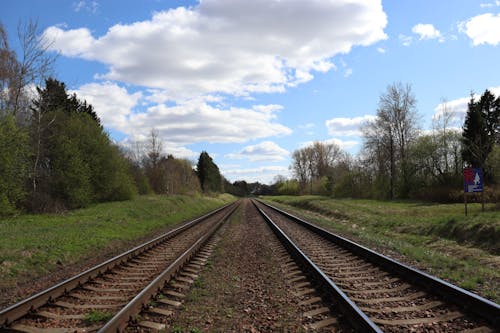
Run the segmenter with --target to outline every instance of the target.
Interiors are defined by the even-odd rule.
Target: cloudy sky
[[[15,45],[16,28],[19,21],[37,18],[44,38],[51,42],[53,52],[59,52],[55,75],[69,88],[94,106],[111,137],[122,145],[144,140],[154,128],[163,140],[164,152],[193,160],[204,150],[212,156],[227,179],[271,182],[277,174],[289,176],[290,155],[293,151],[315,140],[333,142],[355,155],[363,144],[358,126],[374,117],[380,95],[394,82],[410,83],[417,98],[422,130],[429,129],[443,102],[455,113],[455,126],[460,127],[471,91],[481,94],[487,88],[500,95],[500,1],[496,0],[450,0],[383,0],[213,0],[191,1],[153,0],[46,0],[0,1],[0,18]]]

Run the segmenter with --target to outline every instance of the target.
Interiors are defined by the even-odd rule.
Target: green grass
[[[192,219],[234,200],[233,196],[225,195],[217,197],[193,196],[158,196],[139,196],[133,200],[98,204],[88,208],[73,211],[60,215],[24,215],[8,218],[0,219],[0,282],[0,287],[8,287],[19,281],[48,274],[55,269],[64,265],[77,263],[90,258],[96,253],[114,253],[116,249],[136,243],[137,240],[156,233],[180,222]]]
[[[85,317],[84,321],[89,325],[94,324],[100,322],[106,321],[112,318],[113,317],[113,313],[100,311],[96,310],[92,310],[92,311],[88,313]]]
[[[494,205],[486,205],[486,211],[482,213],[480,204],[469,204],[469,215],[465,217],[463,204],[433,204],[418,202],[393,202],[369,200],[335,199],[317,196],[282,196],[264,198],[290,211],[294,211],[309,220],[324,226],[347,237],[390,254],[403,257],[409,263],[471,291],[479,293],[496,302],[500,302],[500,211],[496,210]]]

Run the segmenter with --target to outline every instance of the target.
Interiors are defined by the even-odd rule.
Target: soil
[[[177,332],[299,332],[307,330],[298,304],[298,299],[292,295],[291,286],[287,285],[283,278],[284,273],[281,264],[273,253],[278,241],[264,222],[249,200],[244,200],[239,212],[225,230],[211,260],[196,282],[181,310],[176,317],[172,329]]]

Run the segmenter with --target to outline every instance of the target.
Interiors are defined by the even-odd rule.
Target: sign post
[[[467,217],[467,193],[473,193],[482,192],[482,210],[484,213],[484,202],[483,179],[483,175],[482,168],[464,168],[463,172],[464,176],[464,194],[465,214]]]

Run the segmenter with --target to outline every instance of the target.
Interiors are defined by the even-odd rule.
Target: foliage
[[[500,144],[500,97],[497,98],[487,89],[480,98],[478,102],[472,96],[468,105],[468,109],[465,120],[462,134],[463,140],[463,145],[462,156],[467,165],[473,167],[485,167],[485,176],[487,180],[492,180],[494,177],[493,173],[485,163],[495,144]]]
[[[209,192],[213,192],[217,193],[222,191],[222,177],[219,170],[218,166],[214,163],[212,159],[206,151],[203,151],[200,155],[198,160],[197,167],[197,175],[201,185],[202,190],[206,193]]]
[[[130,199],[137,191],[131,175],[128,163],[117,147],[113,145],[102,127],[92,107],[77,99],[75,95],[69,96],[63,83],[53,79],[47,79],[45,89],[38,88],[38,97],[34,102],[32,117],[31,133],[33,152],[33,165],[30,207],[33,211],[50,211],[83,207],[93,202]]]
[[[26,197],[25,185],[28,175],[27,162],[29,158],[29,152],[27,148],[28,139],[28,135],[24,129],[19,127],[15,124],[13,116],[8,115],[6,116],[0,116],[0,215],[7,215],[16,212],[16,206]]]

